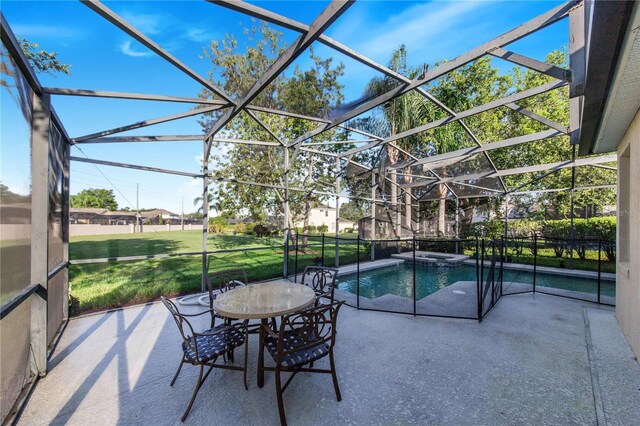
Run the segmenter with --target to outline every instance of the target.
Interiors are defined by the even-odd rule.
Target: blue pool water
[[[360,295],[369,298],[379,297],[386,294],[390,294],[409,298],[413,298],[413,269],[411,264],[404,263],[393,267],[388,267],[366,271],[360,273]],[[416,269],[416,300],[423,298],[458,281],[476,281],[476,267],[469,265],[462,265],[455,267],[445,267],[418,265]],[[536,285],[540,286],[597,294],[597,280],[536,272]],[[528,271],[520,271],[504,269],[503,283],[506,289],[509,282],[515,282],[529,284],[533,284],[533,273]],[[338,288],[356,294],[357,282],[355,273],[339,277]],[[601,289],[601,295],[615,296],[615,282],[602,280]]]

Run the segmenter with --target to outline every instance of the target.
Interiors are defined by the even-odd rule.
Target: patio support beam
[[[29,64],[29,62],[21,48],[11,28],[5,18],[3,13],[0,10],[0,39],[5,46],[11,58],[19,58],[19,60],[15,60],[15,64],[23,75],[34,92],[38,95],[42,95],[43,91],[42,87],[33,69]]]
[[[520,106],[515,103],[511,103],[504,105],[507,107],[519,113],[543,124],[544,124],[553,129],[555,129],[565,134],[569,134],[570,132],[569,128],[552,120],[537,114],[524,108]]]
[[[207,253],[208,249],[208,222],[209,200],[209,183],[208,156],[204,155],[203,158],[203,171],[202,202],[203,223],[202,224],[202,262],[201,267],[202,271],[201,284],[201,291],[204,292],[207,288],[207,283],[206,283],[208,271]],[[208,145],[203,139],[203,155],[206,153]]]
[[[335,188],[336,192],[336,209],[335,232],[335,268],[339,267],[340,263],[339,248],[339,234],[340,230],[339,226],[340,222],[340,216],[339,212],[340,206],[341,179],[341,175],[340,158],[336,158],[335,172],[336,174],[336,184]]]
[[[115,162],[94,159],[70,156],[70,160],[73,161],[88,163],[101,165],[117,167],[133,169],[160,173],[176,175],[189,177],[198,178],[202,177],[202,174],[197,174],[186,172],[172,170],[152,167]]]
[[[227,106],[231,105],[228,102],[216,99],[192,98],[170,96],[149,94],[144,94],[123,92],[79,89],[44,87],[43,91],[52,95],[74,96],[81,97],[93,97],[102,98],[125,99],[136,100],[157,101],[183,103],[204,104]]]
[[[584,87],[586,74],[585,15],[585,8],[583,2],[569,12],[569,67],[572,73],[573,78],[569,87],[569,116],[570,140],[572,145],[577,145],[580,140],[580,127],[582,120],[582,113],[584,97]]]
[[[284,53],[277,59],[272,64],[241,99],[217,121],[213,125],[207,134],[205,140],[207,141],[211,138],[228,123],[244,108],[303,52],[336,20],[353,4],[353,0],[343,1],[333,0],[313,22],[310,26],[307,33],[298,37]],[[208,158],[212,144],[208,143],[204,158]]]
[[[428,157],[412,162],[406,162],[388,167],[397,169],[424,164],[432,164],[441,162],[447,160],[459,159],[487,151],[509,147],[532,142],[562,135],[562,132],[555,130],[546,130],[544,131],[494,142],[486,143],[480,146],[465,148],[458,150],[432,156]]]
[[[98,0],[80,0],[83,4],[114,25],[174,66],[200,84],[213,92],[229,103],[234,103],[232,99],[228,96],[220,89],[198,74],[167,51],[161,47],[129,23]]]
[[[487,53],[492,56],[506,60],[515,64],[523,66],[530,69],[557,79],[569,82],[571,81],[571,71],[551,64],[521,55],[507,50],[500,47],[489,50]]]
[[[284,177],[284,204],[283,208],[284,212],[284,246],[283,273],[284,277],[288,278],[288,266],[289,246],[290,234],[289,221],[290,217],[289,195],[289,165],[290,161],[289,154],[289,149],[285,147],[284,150],[284,166],[285,170]],[[294,283],[298,277],[294,275]]]
[[[31,128],[31,145],[32,149],[31,164],[32,174],[31,187],[31,266],[30,284],[40,285],[46,290],[48,286],[48,238],[49,216],[49,180],[50,116],[50,96],[44,93],[41,97],[34,93],[32,97],[33,109]],[[47,372],[47,335],[48,323],[47,319],[48,305],[47,301],[41,297],[30,297],[30,302],[24,301],[31,304],[30,321],[30,363],[29,367],[32,374],[36,376],[44,376]]]
[[[392,99],[442,76],[485,55],[487,51],[497,47],[502,47],[550,25],[564,18],[575,5],[579,4],[583,0],[571,0],[554,8],[539,16],[467,52],[448,62],[443,63],[429,71],[421,78],[416,78],[409,84],[397,87],[341,115],[328,124],[320,126],[295,140],[292,144],[297,144],[350,119],[358,116]]]
[[[222,106],[216,105],[212,106],[201,108],[167,116],[142,121],[116,128],[110,129],[71,139],[71,143],[73,144],[114,134],[162,123],[211,112],[220,109]]]
[[[551,82],[507,96],[507,97],[495,100],[483,105],[478,106],[462,112],[457,113],[456,117],[447,117],[391,136],[379,142],[375,142],[350,150],[344,152],[339,155],[344,156],[351,155],[381,145],[419,133],[472,116],[479,114],[510,103],[563,87],[568,83],[556,80]]]

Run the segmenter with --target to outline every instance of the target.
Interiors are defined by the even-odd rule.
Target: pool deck
[[[299,373],[283,396],[289,425],[385,425],[394,424],[483,425],[640,424],[640,368],[619,328],[612,308],[537,293],[504,297],[482,322],[360,311],[344,306],[340,313],[336,349],[336,363],[343,400],[337,403],[329,375]],[[162,304],[154,303],[71,320],[51,358],[49,375],[40,380],[18,424],[23,425],[63,424],[73,425],[176,424],[189,399],[197,375],[193,367],[185,366],[173,388],[168,384],[181,356],[179,332]],[[257,354],[257,336],[251,336],[249,346],[249,391],[244,390],[241,373],[216,369],[205,383],[185,424],[256,425],[278,425],[273,373],[266,373],[265,388],[258,388],[255,381]],[[207,320],[203,315],[195,328],[206,327]],[[322,369],[329,361],[321,360],[315,365]],[[236,354],[237,363],[244,356]]]

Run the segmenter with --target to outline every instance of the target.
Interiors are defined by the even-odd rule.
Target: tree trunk
[[[438,237],[444,237],[446,232],[446,198],[447,189],[444,184],[439,184],[438,187],[439,207],[438,212]]]

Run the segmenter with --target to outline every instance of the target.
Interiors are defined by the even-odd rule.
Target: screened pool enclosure
[[[499,297],[494,285],[502,280],[508,247],[523,247],[536,257],[537,241],[509,241],[510,204],[544,193],[570,193],[572,220],[575,200],[584,191],[615,191],[617,155],[577,156],[586,66],[585,37],[591,4],[573,0],[553,8],[531,20],[448,61],[429,67],[413,79],[373,60],[326,35],[325,31],[348,10],[354,1],[333,1],[308,25],[248,3],[222,0],[210,1],[212,10],[226,8],[299,34],[243,96],[234,99],[127,20],[99,1],[82,1],[83,5],[199,84],[211,96],[199,98],[107,91],[102,88],[42,87],[4,15],[2,19],[2,294],[2,418],[6,419],[37,378],[47,373],[47,359],[69,315],[69,269],[74,267],[69,258],[69,190],[74,164],[85,163],[167,175],[198,181],[204,202],[212,197],[211,185],[254,186],[283,195],[276,215],[284,232],[281,246],[264,248],[282,256],[280,275],[294,279],[304,265],[314,262],[332,266],[357,265],[357,275],[363,263],[399,259],[412,266],[430,256],[415,252],[445,253],[466,256],[467,266],[475,275],[473,287],[482,288],[473,298],[471,318],[479,318]],[[321,118],[277,109],[259,103],[259,95],[302,54],[316,43],[375,71],[388,82],[385,89],[337,107]],[[263,176],[223,175],[208,160],[190,170],[170,170],[139,161],[119,162],[86,156],[71,148],[101,144],[140,143],[156,146],[175,141],[202,141],[202,159],[237,143],[276,160],[277,167]],[[488,56],[539,74],[542,84],[522,90],[512,88],[505,97],[455,111],[429,91],[451,73]],[[193,105],[181,113],[153,118],[131,117],[131,123],[82,135],[69,135],[54,108],[59,97],[107,98]],[[336,235],[304,236],[295,230],[290,203],[294,196],[312,193],[336,207]],[[547,27],[567,20],[568,69],[511,51],[511,45]],[[434,120],[399,132],[391,127],[374,132],[370,123],[389,105],[415,95],[433,111]],[[198,258],[198,270],[184,273],[203,278],[222,251],[208,247],[208,208],[203,208],[202,251],[159,254],[144,253],[83,259],[77,263],[105,264],[161,258]],[[467,238],[461,230],[479,214],[473,199],[491,199],[501,207],[505,239],[485,241]],[[154,126],[205,114],[213,120],[204,134],[154,134]],[[354,201],[366,212],[360,220],[357,239],[339,239],[340,204]],[[537,100],[556,92],[568,100],[567,122],[557,122],[534,110]],[[506,135],[500,140],[483,140],[483,124],[503,126],[514,120],[528,121],[531,133]],[[288,140],[277,126],[282,118],[313,124],[313,130]],[[516,166],[505,168],[495,158],[516,157],[534,143],[546,150],[545,161],[528,158],[513,161]],[[581,244],[604,258],[608,242],[546,242],[548,248],[562,243],[572,250]],[[414,265],[413,309],[386,309],[412,313],[468,317],[416,304]],[[240,118],[252,120],[256,127],[254,139],[240,139],[232,130]],[[590,276],[600,302],[602,274],[599,258],[597,275]],[[455,145],[439,149],[438,138],[447,133]],[[349,302],[362,308],[383,309],[361,303],[359,295]],[[150,130],[146,136],[128,134],[143,127]],[[535,268],[531,285],[535,292]],[[6,187],[5,182],[23,183]],[[302,252],[310,246],[313,254]]]

